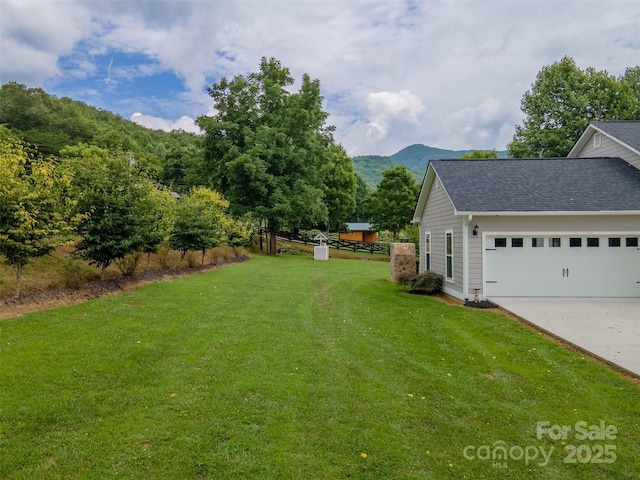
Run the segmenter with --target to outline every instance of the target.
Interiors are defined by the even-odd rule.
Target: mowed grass
[[[254,258],[250,261],[207,273],[147,286],[126,295],[0,321],[0,477],[15,479],[77,479],[127,478],[146,479],[463,479],[498,478],[547,479],[636,479],[640,473],[640,396],[637,384],[603,366],[559,346],[514,321],[491,312],[446,305],[434,299],[406,294],[388,280],[388,263],[333,259],[323,263],[308,257]],[[604,422],[617,428],[615,439],[576,439],[575,424],[581,421],[593,426]],[[536,424],[543,421],[573,427],[567,439],[537,438]],[[597,445],[612,445],[616,457],[599,455]],[[547,463],[532,450],[551,452]],[[571,444],[581,451],[580,457],[570,457]],[[506,447],[507,459],[492,458],[503,451],[496,447]]]

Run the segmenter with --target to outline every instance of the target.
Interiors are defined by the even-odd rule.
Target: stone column
[[[411,243],[392,243],[390,249],[390,257],[391,281],[397,281],[400,275],[404,273],[416,273],[416,255],[415,244]]]

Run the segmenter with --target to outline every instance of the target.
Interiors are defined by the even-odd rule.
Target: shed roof
[[[347,226],[349,230],[354,231],[374,231],[370,223],[347,223]]]
[[[620,158],[552,158],[548,159],[432,160],[431,165],[458,212],[610,212],[619,211],[640,211],[640,172]]]

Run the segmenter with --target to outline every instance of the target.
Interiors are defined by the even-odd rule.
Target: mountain
[[[395,166],[398,163],[393,161],[391,157],[374,155],[370,155],[368,156],[361,156],[353,157],[354,168],[356,172],[365,182],[370,188],[375,188],[382,178],[382,172]],[[417,181],[421,184],[424,171],[421,173],[410,169]]]
[[[449,150],[432,147],[419,144],[415,144],[405,148],[390,156],[382,156],[374,155],[353,157],[354,166],[356,171],[370,187],[375,188],[381,179],[383,171],[396,165],[401,164],[407,167],[414,175],[419,184],[422,181],[430,160],[443,159],[456,159],[464,155],[472,154],[475,150]],[[508,151],[498,151],[497,153],[499,158],[504,158],[508,157]]]

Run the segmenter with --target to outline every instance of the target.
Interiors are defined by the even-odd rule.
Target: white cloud
[[[174,121],[173,121],[136,112],[129,118],[134,122],[147,128],[166,131],[168,132],[174,130],[182,130],[193,133],[202,133],[199,127],[194,124],[194,119],[187,116],[183,116]]]
[[[126,53],[147,58],[139,66],[119,67],[115,60],[110,77],[118,87],[106,89],[101,105],[128,117],[135,111],[155,119],[199,116],[211,108],[212,101],[203,89],[218,79],[256,71],[262,56],[279,58],[298,82],[303,72],[320,79],[330,123],[336,125],[335,137],[352,154],[390,154],[416,142],[446,148],[505,148],[521,118],[520,101],[542,67],[570,55],[582,69],[591,66],[618,76],[640,59],[637,26],[640,22],[640,2],[619,1],[599,2],[524,0],[509,2],[489,0],[473,2],[443,1],[418,2],[396,0],[347,2],[335,0],[284,0],[219,2],[205,1],[119,1],[85,2],[66,0],[2,1],[0,48],[0,80],[17,80],[35,87],[56,79],[83,78],[88,84],[52,93],[76,98],[75,91],[104,88],[106,56]],[[153,81],[172,72],[182,83],[184,91],[162,95]],[[59,58],[71,55],[76,63],[71,66],[59,63]],[[154,87],[152,93],[144,92],[144,82]],[[97,55],[105,65],[95,66]]]
[[[12,81],[27,82],[31,84],[41,84],[46,79],[62,74],[58,68],[57,62],[60,55],[69,54],[80,40],[97,32],[97,26],[92,20],[86,9],[78,2],[40,2],[13,0],[1,0],[0,19],[0,82]]]
[[[503,149],[513,135],[511,128],[505,128],[518,122],[514,112],[509,110],[500,99],[492,98],[487,98],[481,104],[471,107],[466,107],[450,114],[443,121],[444,131],[440,141],[434,146],[444,148],[451,144],[457,145],[456,149]]]

